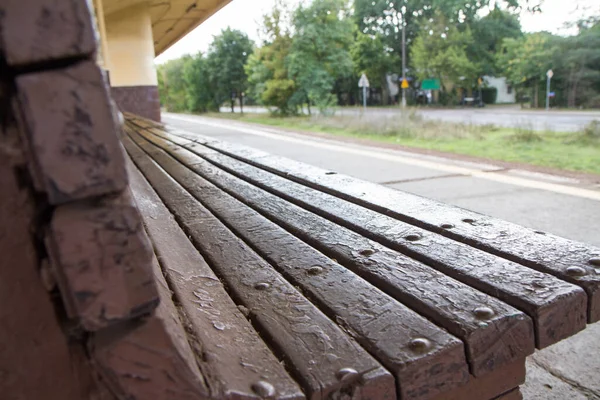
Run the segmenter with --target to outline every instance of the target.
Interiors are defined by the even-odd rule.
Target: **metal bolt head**
[[[358,376],[359,375],[357,371],[355,369],[351,368],[341,368],[336,374],[337,379],[341,381],[347,381],[352,379]]]
[[[463,222],[468,223],[470,224],[475,223],[475,220],[470,218],[466,218],[462,220]]]
[[[428,350],[431,347],[431,343],[428,339],[422,338],[415,338],[410,341],[409,346],[411,350],[421,352]]]
[[[310,267],[307,271],[308,274],[311,275],[318,275],[322,273],[323,272],[323,268],[320,266],[315,265],[315,266]]]
[[[260,282],[258,283],[256,283],[254,287],[257,290],[266,290],[270,288],[270,285],[268,283]]]
[[[257,382],[252,384],[251,387],[252,391],[259,396],[263,398],[271,398],[275,396],[276,391],[273,385],[265,381],[259,381]]]
[[[479,319],[488,319],[494,316],[494,312],[491,308],[483,306],[481,307],[477,307],[474,311],[475,316]]]
[[[405,235],[405,239],[409,241],[417,241],[421,239],[421,236],[417,234],[410,234],[406,236]]]
[[[446,229],[450,229],[454,228],[454,225],[452,224],[446,223],[441,225],[441,228]]]
[[[594,257],[589,260],[589,264],[596,266],[600,266],[600,257]]]
[[[374,250],[370,249],[365,249],[361,251],[360,250],[360,254],[367,257],[373,254],[374,254]]]
[[[582,276],[587,274],[586,270],[584,268],[577,266],[570,266],[566,268],[566,273],[571,276]]]

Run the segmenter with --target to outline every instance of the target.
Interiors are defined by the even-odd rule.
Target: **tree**
[[[284,3],[278,2],[270,14],[263,16],[263,34],[265,38],[263,46],[255,51],[248,61],[245,72],[249,75],[248,82],[251,93],[261,104],[276,107],[278,113],[285,115],[296,111],[290,100],[296,90],[295,82],[289,78],[289,73],[286,61],[291,49],[292,39],[289,28],[285,26],[288,18],[288,13]]]
[[[473,39],[468,28],[461,32],[455,27],[448,24],[446,18],[440,13],[436,13],[435,17],[422,24],[422,31],[416,39],[411,49],[412,64],[419,79],[436,78],[440,80],[443,92],[448,93],[449,85],[463,81],[472,83],[476,81],[479,70],[479,65],[468,58],[466,50],[472,44]]]
[[[507,11],[503,10],[496,6],[490,13],[482,18],[476,18],[470,25],[472,36],[477,39],[467,48],[467,52],[471,60],[476,60],[481,66],[481,75],[501,75],[501,71],[496,64],[496,53],[501,50],[503,40],[507,38],[519,38],[523,36],[520,23],[517,15]]]
[[[249,57],[253,51],[253,44],[246,34],[240,31],[227,28],[221,32],[221,34],[215,37],[209,48],[206,65],[210,73],[211,83],[215,90],[214,97],[217,104],[221,104],[229,98],[232,112],[234,112],[235,99],[239,98],[241,107],[243,107],[243,94],[247,87],[247,75],[244,67]]]
[[[539,94],[540,86],[546,81],[546,73],[552,66],[553,55],[556,50],[556,46],[553,46],[553,36],[546,32],[540,32],[526,35],[519,39],[508,38],[503,40],[502,50],[497,55],[497,62],[509,82],[515,86],[533,90],[533,107],[539,107]]]
[[[371,87],[378,88],[382,88],[384,104],[387,104],[388,95],[387,94],[387,75],[394,72],[395,68],[400,62],[399,57],[393,51],[393,49],[386,47],[382,38],[379,34],[373,36],[357,32],[355,41],[352,47],[351,52],[356,74],[360,76],[363,72],[370,78]]]
[[[477,18],[478,13],[481,9],[490,5],[492,0],[355,0],[354,7],[354,17],[360,32],[371,35],[380,35],[386,47],[391,48],[401,58],[402,35],[403,24],[406,30],[406,41],[408,50],[423,30],[423,24],[427,22],[437,14],[443,16],[449,26],[468,25]],[[495,4],[501,3],[507,9],[515,10],[521,6],[519,0],[494,0]],[[410,60],[411,52],[407,50],[407,65],[411,64]],[[396,68],[401,71],[401,64]],[[529,1],[524,0],[523,4]]]
[[[346,0],[314,0],[309,6],[305,7],[301,5],[295,10],[293,17],[293,24],[295,33],[287,60],[290,77],[296,82],[296,90],[291,100],[297,104],[307,101],[317,106],[321,112],[324,112],[337,102],[332,92],[336,80],[352,75],[353,67],[350,49],[352,40],[353,24],[349,17]]]
[[[177,112],[187,110],[186,101],[186,84],[183,78],[183,71],[186,63],[190,61],[191,57],[189,56],[184,56],[184,57],[166,62],[158,67],[159,92],[161,103],[167,110]]]
[[[217,111],[220,105],[215,101],[215,89],[212,84],[207,61],[203,54],[199,51],[195,56],[191,57],[184,63],[183,70],[183,80],[185,84],[185,98],[187,111],[196,112],[205,112],[210,110]]]
[[[563,89],[567,94],[567,107],[582,105],[600,106],[600,21],[588,25],[582,21],[579,25],[580,30],[578,35],[558,39],[558,50],[554,52],[555,56],[554,65],[558,83],[564,80]]]

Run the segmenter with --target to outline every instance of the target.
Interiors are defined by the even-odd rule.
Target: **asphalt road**
[[[413,193],[504,219],[539,230],[600,246],[600,187],[554,176],[535,174],[517,170],[505,170],[493,165],[474,164],[398,151],[311,137],[232,121],[185,115],[163,114],[163,121],[176,128],[252,147],[366,180],[383,184],[396,189]]]
[[[533,111],[521,110],[519,106],[493,106],[481,109],[474,108],[458,109],[419,109],[415,111],[426,119],[480,125],[491,125],[530,129],[541,131],[548,130],[562,132],[571,132],[578,131],[594,120],[600,122],[600,112],[592,111]],[[368,108],[365,115],[371,118],[392,118],[400,114],[400,110],[396,108]],[[363,112],[361,108],[341,108],[335,115],[361,115]],[[245,107],[244,112],[261,113],[269,113],[267,109],[259,107]],[[230,112],[230,108],[222,107],[221,112]],[[237,107],[235,112],[240,112]]]

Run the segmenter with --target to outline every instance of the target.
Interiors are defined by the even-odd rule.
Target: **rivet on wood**
[[[268,283],[260,282],[261,283],[256,283],[254,287],[257,290],[266,290],[270,288],[270,285]]]
[[[577,266],[570,266],[566,268],[566,273],[571,276],[582,276],[587,274],[586,270],[584,268]]]
[[[487,307],[479,307],[474,310],[474,312],[475,316],[480,319],[487,319],[491,318],[494,314],[494,312],[491,308]]]
[[[315,265],[315,266],[310,267],[307,271],[308,274],[311,275],[318,275],[322,273],[323,272],[323,268]]]
[[[405,239],[409,241],[417,241],[421,239],[421,236],[417,234],[410,234],[406,236],[405,235]]]
[[[358,372],[355,369],[351,368],[342,368],[336,373],[336,377],[341,381],[346,381],[352,379],[357,376],[358,376]]]
[[[447,224],[443,224],[442,223],[441,228],[446,229],[450,229],[454,228],[454,225],[446,223]]]
[[[461,220],[466,223],[473,224],[471,223],[475,223],[475,220],[470,218],[466,218],[466,219]]]
[[[600,266],[600,257],[594,257],[589,260],[589,264],[596,266]]]
[[[259,381],[257,382],[252,384],[251,387],[252,391],[262,398],[270,398],[274,397],[276,392],[274,386],[271,384],[265,381]]]
[[[374,254],[374,250],[370,249],[365,249],[361,251],[360,250],[360,254],[367,257],[373,254]]]
[[[429,349],[431,345],[431,343],[428,339],[422,338],[415,338],[410,341],[409,346],[412,350],[422,352]]]

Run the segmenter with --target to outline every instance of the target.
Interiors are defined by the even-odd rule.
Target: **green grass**
[[[267,115],[249,114],[242,115],[220,114],[210,114],[206,116],[231,119],[279,127],[397,144],[410,147],[435,150],[496,160],[524,163],[567,170],[600,174],[600,123],[596,122],[590,124],[583,131],[574,133],[554,132],[537,132],[528,127],[510,128],[501,128],[491,125],[480,126],[467,124],[460,124],[425,120],[413,112],[408,112],[402,115],[369,117],[351,116],[313,117],[279,117]]]

